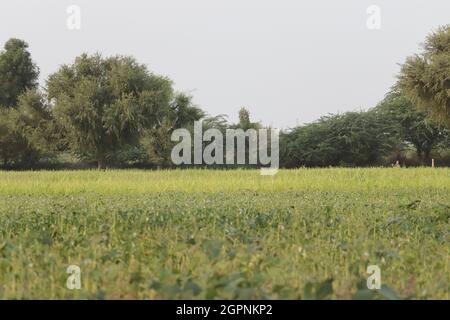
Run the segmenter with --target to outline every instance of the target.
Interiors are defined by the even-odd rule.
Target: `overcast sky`
[[[450,0],[306,0],[70,0],[1,0],[0,5],[0,45],[13,36],[29,42],[31,54],[41,69],[41,82],[61,64],[71,62],[82,52],[100,52],[105,55],[120,54],[132,55],[156,73],[168,76],[174,81],[177,90],[191,92],[196,103],[210,114],[228,114],[233,122],[240,107],[245,106],[249,108],[254,119],[281,128],[312,121],[325,114],[369,108],[379,102],[395,81],[395,76],[406,56],[417,52],[426,35],[437,26],[450,23]],[[70,30],[67,26],[69,5],[77,5],[81,10],[81,30]],[[374,15],[366,13],[371,4],[380,7],[380,29],[368,29],[366,20]]]

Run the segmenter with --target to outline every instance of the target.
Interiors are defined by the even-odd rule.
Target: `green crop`
[[[216,298],[233,299],[349,299],[354,298],[449,299],[450,285],[450,169],[382,169],[314,169],[282,170],[274,177],[260,176],[258,170],[191,170],[149,171],[137,170],[0,172],[0,299],[212,299]],[[367,265],[378,265],[381,270],[382,290],[367,291]],[[78,265],[81,270],[81,290],[69,290],[66,286],[68,265]]]

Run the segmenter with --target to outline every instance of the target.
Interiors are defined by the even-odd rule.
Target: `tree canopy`
[[[166,77],[154,74],[147,67],[129,56],[104,57],[99,54],[82,54],[69,64],[63,65],[46,79],[45,87],[38,88],[38,69],[32,60],[25,41],[10,38],[0,53],[0,167],[34,167],[41,161],[61,163],[67,159],[77,164],[89,165],[96,161],[97,167],[131,165],[158,167],[172,167],[171,152],[175,144],[171,139],[174,130],[181,128],[193,131],[194,121],[202,120],[203,129],[217,128],[223,135],[229,128],[241,132],[252,129],[252,134],[245,135],[245,159],[249,158],[250,136],[255,136],[254,131],[265,127],[260,122],[253,122],[247,108],[240,108],[238,123],[229,123],[224,115],[210,116],[194,104],[191,96],[174,90],[172,81]],[[353,112],[325,116],[316,121],[283,131],[280,139],[281,165],[287,167],[312,166],[367,166],[382,165],[409,157],[412,164],[429,164],[431,157],[442,156],[450,165],[450,129],[443,126],[449,124],[450,64],[450,26],[444,26],[429,35],[426,40],[423,53],[408,58],[402,68],[397,84],[376,107],[367,111]]]
[[[28,44],[22,40],[12,38],[5,43],[4,49],[0,54],[0,107],[14,107],[16,104],[19,96],[28,89],[37,88],[39,71],[38,67],[34,64],[28,51]]]
[[[315,122],[295,128],[291,131],[283,134],[281,147],[283,164],[289,167],[310,166],[316,167],[327,166],[361,166],[376,165],[389,148],[391,141],[384,128],[385,124],[374,114],[369,112],[349,112],[344,114],[332,115],[324,117]]]
[[[128,145],[136,145],[144,129],[152,128],[161,123],[162,119],[170,108],[174,95],[171,81],[166,78],[150,73],[144,65],[139,64],[131,57],[119,56],[104,58],[98,54],[91,56],[84,54],[76,58],[74,64],[62,66],[56,73],[49,76],[47,83],[48,97],[52,105],[55,117],[64,131],[65,141],[67,148],[81,157],[97,161],[99,168],[122,147]]]
[[[436,122],[429,118],[428,113],[417,109],[410,100],[405,97],[399,90],[395,89],[387,94],[384,100],[377,105],[373,112],[376,112],[381,121],[386,124],[386,130],[397,142],[397,147],[400,151],[406,148],[410,145],[414,146],[419,160],[423,163],[427,163],[430,159],[431,151],[447,138],[448,134],[448,130],[436,124]]]
[[[407,58],[401,69],[399,77],[399,85],[404,95],[417,106],[429,112],[434,119],[439,122],[450,126],[450,24],[439,28],[427,37],[423,46],[423,52]]]

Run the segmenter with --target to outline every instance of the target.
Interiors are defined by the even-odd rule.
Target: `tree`
[[[16,106],[17,101],[19,96],[28,89],[32,89],[37,87],[37,80],[39,73],[38,67],[33,62],[30,54],[27,50],[28,46],[27,43],[21,40],[15,38],[8,40],[4,46],[4,50],[0,54],[0,106],[10,108]]]
[[[259,135],[258,129],[263,128],[259,122],[252,122],[251,119],[250,113],[248,109],[242,106],[238,113],[239,122],[235,124],[230,125],[228,129],[232,129],[249,133],[247,132],[255,131],[256,135],[256,140]],[[250,135],[245,135],[244,138],[245,153],[245,157],[246,161],[250,161],[250,146],[252,143],[257,145],[256,150],[256,154],[259,154],[257,148],[259,147],[258,140],[251,141]],[[234,151],[235,158],[234,159],[234,163],[237,163],[238,147],[238,143],[235,142]],[[234,138],[236,142],[237,142],[238,138]],[[270,142],[268,144],[270,147]],[[270,135],[268,138],[270,139]]]
[[[239,123],[234,126],[234,128],[246,130],[251,129],[257,129],[262,128],[260,124],[256,122],[251,122],[250,117],[250,113],[248,109],[243,107],[239,110]]]
[[[4,109],[0,113],[0,152],[3,166],[31,166],[35,164],[43,154],[50,154],[57,139],[52,139],[53,135],[51,114],[42,94],[35,90],[28,90],[18,98],[17,108]]]
[[[401,69],[399,77],[399,86],[407,98],[420,108],[429,112],[432,117],[437,121],[450,126],[450,24],[439,28],[428,36],[423,47],[424,51],[420,54],[415,55],[407,58]]]
[[[175,143],[171,139],[172,132],[176,129],[183,128],[192,129],[194,121],[198,121],[205,116],[204,112],[193,104],[191,96],[181,93],[177,93],[166,112],[161,114],[156,126],[145,131],[141,140],[141,144],[151,162],[159,167],[166,167],[171,165],[171,151]]]
[[[391,146],[390,138],[384,129],[385,124],[377,118],[375,114],[366,112],[347,112],[347,113],[323,117],[316,122],[295,128],[289,132],[284,132],[281,136],[280,140],[281,160],[283,165],[288,167],[309,166],[313,167],[334,166],[366,166],[378,164],[383,155],[385,155]]]
[[[34,158],[26,140],[15,130],[14,122],[11,116],[11,110],[5,109],[0,109],[0,159],[2,167],[10,167],[25,162],[30,158]]]
[[[164,77],[158,76],[149,72],[145,65],[138,64],[132,57],[118,56],[104,58],[97,54],[91,56],[84,54],[75,59],[73,65],[64,65],[55,73],[49,76],[47,83],[48,98],[51,102],[55,120],[64,133],[64,141],[68,149],[80,157],[96,161],[99,168],[103,168],[108,159],[112,158],[117,151],[127,146],[137,145],[144,130],[156,127],[167,112],[174,97],[171,81]]]
[[[239,110],[239,127],[240,127],[245,130],[246,128],[250,127],[250,112],[244,107]]]
[[[428,116],[427,112],[418,110],[414,106],[398,89],[393,89],[385,98],[373,111],[376,113],[382,122],[386,123],[386,127],[390,133],[398,143],[397,144],[399,150],[412,144],[416,150],[418,159],[423,163],[428,163],[430,158],[431,151],[444,141],[448,135],[448,131],[440,127]]]
[[[30,54],[27,50],[28,46],[26,42],[14,38],[7,41],[2,52],[0,52],[0,158],[2,166],[8,166],[29,165],[38,160],[38,151],[32,147],[30,142],[24,134],[22,125],[20,121],[19,113],[16,109],[21,96],[29,90],[36,88],[39,71],[37,67],[33,62]]]

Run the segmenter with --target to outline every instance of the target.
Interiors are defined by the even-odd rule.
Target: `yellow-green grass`
[[[88,193],[111,194],[162,192],[239,192],[243,190],[278,192],[306,190],[329,191],[343,191],[410,190],[437,188],[450,190],[450,170],[445,168],[439,169],[424,168],[418,169],[386,169],[380,168],[338,169],[314,169],[280,170],[275,176],[261,176],[259,170],[167,170],[155,171],[133,170],[43,171],[26,171],[20,172],[0,171],[0,194],[65,194]]]
[[[0,298],[91,298],[159,299],[198,298],[348,299],[357,298],[448,299],[450,290],[450,238],[449,230],[450,208],[450,169],[390,169],[372,168],[368,169],[314,169],[282,170],[274,177],[260,176],[258,170],[193,170],[149,171],[137,170],[0,172]],[[374,294],[365,290],[367,265],[379,265],[383,290]],[[81,269],[81,290],[66,289],[66,270],[69,265],[78,265]]]

